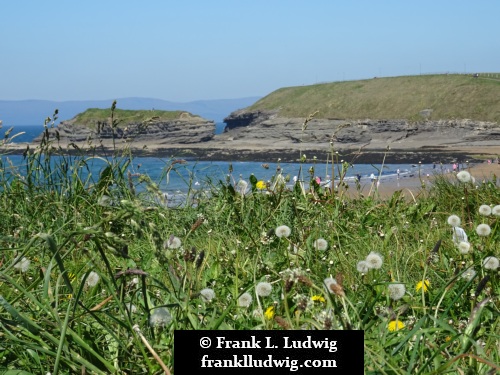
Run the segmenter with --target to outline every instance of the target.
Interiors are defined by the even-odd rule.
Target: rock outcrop
[[[216,140],[230,142],[236,144],[241,142],[266,144],[273,148],[287,145],[302,144],[307,146],[328,147],[332,142],[338,148],[353,148],[362,146],[368,149],[383,149],[388,147],[401,149],[438,148],[456,145],[465,146],[485,144],[497,144],[500,139],[500,126],[496,123],[463,119],[459,120],[422,120],[414,122],[402,119],[375,120],[367,119],[349,120],[313,118],[306,122],[304,118],[287,118],[279,117],[278,111],[264,111],[250,112],[241,110],[232,113],[224,119],[226,126],[225,132],[215,137]]]
[[[120,122],[120,126],[114,129],[114,136],[116,141],[153,143],[166,147],[170,144],[185,144],[183,145],[196,144],[209,141],[215,136],[215,122],[191,115],[187,113],[183,113],[179,118],[171,120],[161,120],[153,118],[146,122],[137,123],[133,122],[124,124]],[[78,123],[75,118],[67,121],[62,121],[57,127],[48,129],[51,138],[55,138],[57,132],[61,142],[66,143],[76,143],[97,140],[107,143],[113,139],[113,128],[106,122],[97,124],[92,128]],[[40,141],[43,133],[34,140],[35,144]]]

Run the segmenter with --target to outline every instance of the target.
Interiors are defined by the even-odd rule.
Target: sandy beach
[[[428,192],[428,190],[432,185],[434,178],[438,175],[442,175],[454,179],[455,174],[449,167],[445,166],[443,168],[437,167],[432,174],[408,176],[403,176],[399,179],[391,177],[391,178],[382,179],[379,184],[375,183],[369,183],[361,184],[361,193],[365,196],[371,196],[383,198],[391,197],[396,191],[400,191],[405,198],[414,199]],[[466,165],[464,169],[468,171],[475,179],[477,183],[482,183],[493,180],[500,175],[500,164],[496,163],[490,163],[486,162]],[[349,184],[348,194],[357,194],[354,184]]]

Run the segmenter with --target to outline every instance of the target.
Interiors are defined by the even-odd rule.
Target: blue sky
[[[113,99],[127,97],[148,97],[180,102],[210,99],[224,99],[266,95],[279,88],[324,82],[427,73],[500,72],[500,45],[499,1],[429,0],[411,1],[391,0],[245,0],[150,0],[140,1],[118,0],[56,1],[58,0],[3,1],[0,16],[0,100],[42,99],[63,101],[68,100]]]

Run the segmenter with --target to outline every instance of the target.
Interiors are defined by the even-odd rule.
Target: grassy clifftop
[[[184,111],[145,110],[132,110],[114,109],[114,120],[118,120],[118,126],[130,123],[140,123],[152,121],[165,121],[178,119],[184,117],[198,117]],[[109,109],[103,109],[91,108],[75,116],[72,120],[75,123],[92,128],[96,126],[97,122],[110,122],[111,110]]]
[[[447,119],[467,119],[500,122],[500,74],[481,75],[476,78],[470,75],[446,75],[431,75],[376,78],[365,80],[338,82],[296,87],[282,88],[261,99],[248,109],[253,110],[271,110],[278,109],[282,117],[305,117],[318,110],[316,118],[355,119],[401,119],[418,120],[422,118],[421,111],[432,109],[428,118],[432,120]]]

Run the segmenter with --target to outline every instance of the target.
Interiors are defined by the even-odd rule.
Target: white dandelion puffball
[[[280,225],[282,226],[278,226],[275,230],[275,233],[277,237],[282,238],[280,237],[284,237],[286,238],[290,236],[291,232],[291,228],[285,225]]]
[[[321,238],[318,239],[313,242],[313,245],[315,249],[320,251],[324,251],[328,249],[328,243],[325,239]]]
[[[266,282],[259,282],[256,286],[256,293],[258,296],[265,297],[270,295],[272,291],[272,286],[270,283]]]
[[[253,299],[252,298],[251,294],[247,292],[244,292],[238,299],[238,306],[243,307],[249,307],[251,304]]]
[[[205,302],[209,302],[213,299],[215,298],[215,293],[213,289],[209,288],[205,288],[200,291],[200,294],[202,298]]]
[[[481,205],[479,208],[479,214],[483,216],[487,216],[491,215],[492,211],[491,207],[488,205]]]
[[[390,284],[388,285],[389,297],[393,300],[398,300],[402,298],[405,294],[406,290],[405,285],[400,283],[395,283],[397,284]]]
[[[25,257],[21,258],[23,259],[18,260],[14,267],[16,269],[23,273],[25,273],[28,271],[31,261]]]
[[[461,242],[468,242],[468,238],[466,232],[461,228],[457,226],[458,227],[453,227],[453,237],[452,237],[454,244],[458,245]]]
[[[469,243],[465,241],[460,241],[457,246],[460,253],[464,255],[469,253],[470,249],[470,243]]]
[[[489,225],[487,224],[479,224],[476,228],[476,233],[480,236],[487,236],[491,233],[491,229]]]
[[[332,278],[333,277],[329,277],[324,279],[324,283],[326,288],[329,293],[333,293],[333,289],[331,288],[332,286],[337,284],[337,283],[336,279]]]
[[[248,186],[248,182],[247,182],[244,180],[240,180],[236,183],[235,190],[235,191],[242,195],[243,195],[246,193]]]
[[[91,287],[95,287],[98,283],[100,278],[98,274],[96,272],[92,271],[91,271],[85,281],[86,286]]]
[[[483,261],[483,267],[486,269],[492,270],[496,270],[499,267],[500,263],[499,259],[493,256],[487,256]]]
[[[370,269],[367,262],[364,260],[360,261],[359,261],[356,266],[357,271],[361,273],[366,274],[369,270]]]
[[[471,267],[470,267],[462,273],[461,278],[462,278],[468,281],[472,280],[476,275],[476,271]]]
[[[167,249],[177,249],[181,247],[181,240],[177,237],[173,235],[171,235],[168,240],[167,239],[164,243],[164,248]]]
[[[150,317],[149,322],[150,327],[156,328],[157,327],[165,327],[171,322],[172,318],[170,313],[167,308],[163,307],[160,308],[156,308],[153,312]]]
[[[495,205],[492,209],[492,214],[495,216],[500,216],[500,205]]]
[[[457,227],[460,226],[461,222],[461,219],[456,215],[450,215],[447,220],[447,223],[453,227]]]
[[[365,260],[367,263],[369,268],[372,269],[379,269],[381,268],[383,263],[383,259],[381,255],[375,252],[371,252],[366,258]]]
[[[467,183],[471,181],[471,176],[469,172],[465,171],[459,171],[456,176],[459,181],[463,183]]]

